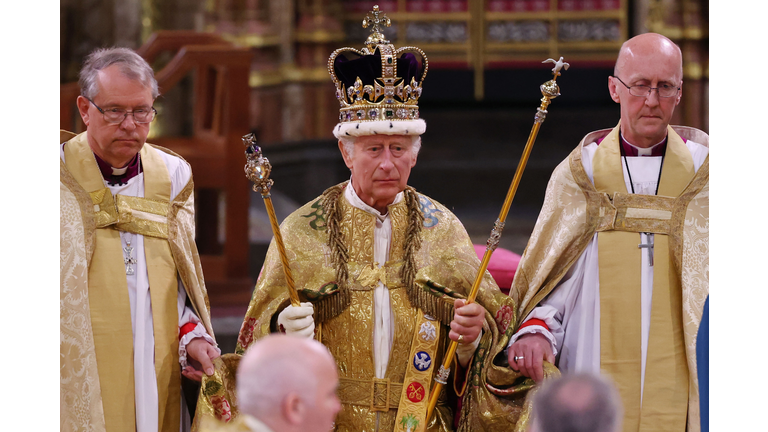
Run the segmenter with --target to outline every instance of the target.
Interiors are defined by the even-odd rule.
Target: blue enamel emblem
[[[431,358],[428,353],[424,352],[425,351],[421,351],[416,353],[413,363],[417,370],[423,371],[428,370],[431,365]]]

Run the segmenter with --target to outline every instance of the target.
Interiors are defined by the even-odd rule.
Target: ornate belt
[[[338,395],[342,403],[346,404],[370,407],[370,411],[385,411],[398,408],[403,387],[403,383],[391,383],[389,379],[378,379],[366,380],[341,377],[339,384]]]

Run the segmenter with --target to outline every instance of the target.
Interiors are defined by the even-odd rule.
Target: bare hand
[[[534,379],[534,381],[539,382],[544,378],[543,369],[543,361],[545,360],[553,364],[555,360],[549,340],[543,335],[539,333],[533,333],[522,336],[509,347],[508,352],[508,361],[512,369],[519,372],[523,375]],[[514,357],[519,357],[516,361]]]
[[[449,338],[458,342],[459,335],[464,335],[460,343],[467,344],[472,343],[480,336],[484,320],[485,310],[482,306],[476,303],[466,304],[466,300],[460,299],[456,299],[454,303],[455,310],[454,317],[450,324],[451,330],[449,333]]]
[[[200,382],[202,378],[202,371],[205,371],[206,375],[211,376],[214,372],[214,367],[211,361],[220,356],[217,350],[203,338],[193,338],[186,346],[187,358],[187,366],[182,372],[183,376],[195,381]]]

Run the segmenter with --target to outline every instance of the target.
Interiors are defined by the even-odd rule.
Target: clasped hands
[[[511,368],[517,372],[538,382],[542,381],[544,377],[543,368],[543,361],[545,360],[553,364],[555,363],[555,359],[550,342],[545,336],[539,333],[530,333],[522,336],[513,343],[508,349],[508,362]]]
[[[454,303],[454,317],[450,324],[449,338],[464,344],[472,344],[480,336],[484,320],[485,309],[477,303],[466,304],[466,300],[456,299]],[[313,318],[313,303],[305,302],[299,307],[287,306],[278,316],[278,324],[285,333],[307,338],[313,338],[315,325]]]
[[[202,337],[198,337],[191,340],[186,346],[187,358],[187,365],[182,371],[182,375],[194,381],[201,382],[203,370],[209,376],[213,375],[214,371],[214,367],[212,361],[220,355],[218,351]]]

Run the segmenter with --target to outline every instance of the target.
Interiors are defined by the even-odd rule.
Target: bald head
[[[546,382],[535,396],[533,404],[534,430],[538,432],[618,432],[620,428],[622,413],[619,394],[611,383],[602,377],[586,374],[571,374]]]
[[[667,137],[667,130],[675,109],[682,97],[682,86],[683,68],[681,51],[674,43],[664,36],[653,33],[646,33],[634,37],[623,44],[618,56],[613,76],[608,79],[609,92],[613,100],[621,105],[621,134],[629,143],[642,148],[649,148],[662,142]],[[657,91],[663,88],[663,96]]]
[[[678,82],[682,80],[683,73],[682,52],[678,46],[665,36],[655,33],[645,33],[636,36],[624,42],[621,48],[615,65],[614,72],[614,76],[623,76],[626,69],[635,60],[645,58],[664,58],[673,61],[677,66],[677,73],[676,78]]]
[[[300,431],[329,430],[339,408],[336,392],[338,384],[338,376],[335,361],[325,346],[314,340],[279,334],[275,334],[263,338],[253,343],[241,360],[237,372],[236,388],[239,408],[241,412],[256,417],[276,431],[302,430]]]

